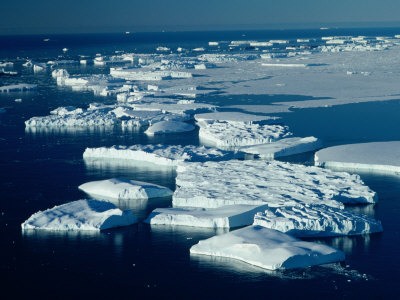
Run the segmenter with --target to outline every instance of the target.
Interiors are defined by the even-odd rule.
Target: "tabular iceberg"
[[[173,206],[214,208],[226,205],[244,204],[257,205],[267,205],[271,207],[292,206],[297,203],[322,204],[335,207],[343,207],[342,203],[372,203],[377,201],[376,193],[369,189],[362,181],[359,176],[341,172],[334,172],[330,170],[275,161],[245,160],[246,161],[232,160],[224,162],[182,163],[177,168],[176,189],[173,196]]]
[[[315,164],[322,167],[352,171],[359,171],[391,174],[398,175],[400,174],[400,141],[392,141],[388,142],[378,142],[355,144],[335,146],[320,150],[315,155]]]
[[[268,228],[277,230],[298,237],[319,237],[345,235],[357,235],[383,231],[382,226],[380,222],[366,216],[343,209],[334,208],[324,205],[299,204],[294,206],[290,206],[275,208],[269,208],[263,213],[256,213],[253,225],[259,225]]]
[[[128,159],[168,166],[176,166],[181,162],[188,161],[190,162],[195,161],[199,162],[210,161],[219,161],[237,158],[243,158],[244,154],[241,152],[231,152],[203,146],[195,146],[189,145],[185,146],[173,145],[134,145],[129,147],[125,146],[120,146],[93,148],[86,148],[86,149],[83,155],[84,158],[105,158]]]
[[[106,180],[94,181],[83,184],[79,186],[79,189],[92,196],[96,198],[101,197],[116,199],[121,199],[125,200],[134,199],[146,199],[160,197],[164,197],[171,196],[173,192],[168,188],[153,184],[145,182],[116,178],[112,178]]]
[[[40,211],[34,214],[20,226],[25,230],[31,229],[52,230],[84,230],[97,231],[116,227],[125,226],[137,223],[137,219],[131,210],[122,211],[113,204],[108,202],[95,200],[78,200],[49,209],[44,211]]]
[[[175,225],[201,227],[222,228],[230,228],[251,225],[253,222],[254,216],[256,213],[264,211],[267,206],[241,205],[230,205],[212,209],[188,207],[176,208],[158,208],[154,210],[144,222],[154,225]]]
[[[164,134],[171,133],[176,133],[192,131],[196,128],[192,125],[187,123],[175,121],[161,121],[163,122],[158,122],[153,125],[150,126],[145,132],[145,134],[150,135]]]
[[[343,252],[328,246],[320,244],[302,241],[281,232],[259,226],[250,226],[201,241],[190,249],[190,254],[198,254],[232,258],[263,268],[271,270],[299,268],[322,264],[326,264],[339,261],[343,261],[345,257]]]

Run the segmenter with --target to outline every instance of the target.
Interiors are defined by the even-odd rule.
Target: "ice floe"
[[[150,126],[145,132],[145,134],[150,135],[165,134],[172,133],[176,133],[192,131],[196,128],[191,124],[185,123],[186,122],[168,121],[161,121],[163,122],[158,122]]]
[[[240,152],[223,151],[215,148],[211,148],[203,146],[194,146],[190,145],[186,146],[170,145],[160,145],[144,145],[122,146],[105,147],[95,148],[87,148],[83,154],[83,158],[102,158],[106,159],[110,158],[119,159],[129,159],[143,162],[147,162],[162,165],[171,166],[175,166],[182,162],[222,161],[237,158],[243,158],[244,154]]]
[[[264,159],[274,159],[277,157],[287,156],[307,152],[312,151],[321,148],[322,142],[314,137],[307,137],[303,138],[297,137],[291,137],[272,142],[270,143],[252,146],[245,146],[240,148],[240,150],[246,153],[253,154]]]
[[[253,223],[254,215],[259,212],[261,213],[265,210],[266,206],[242,205],[230,205],[222,207],[206,209],[206,208],[187,207],[177,208],[158,208],[153,211],[145,221],[147,223],[154,225],[175,225],[200,227],[223,228],[230,228],[250,225]]]
[[[254,220],[254,225],[258,225],[290,234],[297,237],[313,237],[347,235],[357,235],[383,231],[382,226],[380,222],[366,216],[352,212],[348,210],[331,207],[324,205],[299,204],[292,206],[274,208],[268,208],[265,212],[256,214]]]
[[[391,141],[389,142],[378,142],[354,144],[335,146],[320,150],[315,155],[315,164],[323,167],[341,170],[356,171],[375,173],[384,173],[396,175],[400,175],[400,141]]]
[[[168,188],[153,184],[145,182],[124,179],[118,178],[112,178],[104,180],[88,182],[79,186],[79,190],[80,189],[91,196],[95,198],[106,199],[110,198],[113,199],[120,199],[125,200],[134,199],[146,199],[160,197],[166,197],[171,196],[173,192]]]
[[[173,207],[193,207],[214,208],[226,205],[244,204],[255,205],[267,205],[271,207],[292,206],[297,203],[312,204],[323,204],[334,207],[343,207],[343,203],[373,203],[377,201],[376,193],[369,189],[357,175],[333,171],[316,167],[311,167],[275,161],[245,160],[246,161],[230,160],[231,161],[180,164],[177,169],[176,183],[177,187],[173,196]]]
[[[345,259],[344,253],[331,247],[325,245],[309,242],[301,241],[284,233],[259,226],[250,226],[221,235],[218,235],[202,241],[190,248],[190,254],[196,254],[207,255],[237,259],[256,266],[270,270],[299,268],[322,264],[326,264],[334,262],[341,261]]]
[[[40,211],[34,214],[20,226],[25,230],[35,229],[46,230],[86,230],[97,231],[116,227],[125,226],[137,223],[137,219],[131,210],[122,211],[113,204],[108,202],[95,200],[78,200],[49,209],[44,211]]]
[[[28,84],[22,83],[21,84],[2,86],[0,88],[0,92],[6,93],[13,92],[20,92],[33,90],[37,89],[37,85],[35,84]]]

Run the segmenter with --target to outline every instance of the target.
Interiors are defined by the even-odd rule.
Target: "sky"
[[[82,33],[134,31],[158,31],[215,30],[238,29],[287,29],[308,28],[326,26],[367,26],[371,24],[400,26],[400,0],[147,0],[143,1],[135,0],[20,0],[2,0],[0,7],[0,34]]]

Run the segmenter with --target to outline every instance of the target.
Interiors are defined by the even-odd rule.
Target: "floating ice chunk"
[[[203,70],[207,69],[207,68],[205,64],[196,64],[198,65],[194,65],[194,68],[197,70]]]
[[[307,39],[297,39],[297,42],[300,43],[307,43],[311,40]]]
[[[31,60],[28,60],[21,66],[25,67],[29,67],[29,68],[33,66],[33,64]]]
[[[113,204],[108,202],[95,200],[78,200],[49,209],[44,211],[40,211],[34,214],[20,226],[25,230],[31,229],[52,230],[88,230],[97,231],[116,227],[125,226],[137,223],[137,220],[134,214],[130,210],[122,211]]]
[[[55,69],[57,70],[53,70],[52,73],[51,72],[53,78],[58,79],[59,77],[64,78],[68,78],[69,76],[69,74],[67,70],[63,69]]]
[[[334,208],[324,205],[312,205],[296,204],[298,205],[275,208],[269,208],[263,213],[257,213],[254,219],[254,225],[258,225],[283,232],[296,237],[306,237],[348,235],[357,235],[383,231],[382,226],[380,222],[363,215],[359,214],[343,209]]]
[[[175,71],[146,71],[140,70],[133,68],[110,68],[110,75],[116,78],[122,78],[126,80],[133,80],[154,81],[158,81],[167,79],[184,78],[191,78],[192,76],[191,72]]]
[[[273,44],[285,44],[289,42],[286,40],[270,40],[269,42]]]
[[[184,123],[185,122],[169,121],[161,121],[163,122],[158,122],[150,126],[145,132],[145,134],[150,135],[164,134],[171,133],[175,133],[186,132],[194,130],[195,128],[192,124]]]
[[[0,68],[11,68],[15,65],[14,64],[13,62],[0,62]]]
[[[218,46],[219,44],[219,42],[213,42],[212,41],[208,42],[208,45],[211,46]]]
[[[400,141],[392,141],[390,142],[378,142],[355,144],[335,146],[320,150],[315,155],[315,164],[323,167],[341,170],[358,171],[376,173],[384,173],[396,175],[400,175]]]
[[[186,207],[182,208],[158,208],[154,210],[144,222],[154,225],[176,225],[200,227],[223,228],[230,228],[251,225],[253,222],[254,216],[257,212],[261,213],[265,210],[266,206],[240,205],[232,205],[211,209]]]
[[[234,149],[238,147],[269,143],[273,141],[287,137],[291,134],[288,130],[288,127],[279,125],[268,125],[250,124],[238,122],[220,122],[216,121],[212,122],[201,121],[197,123],[200,126],[199,135],[201,143],[224,149]]]
[[[176,189],[173,196],[173,206],[214,208],[226,205],[244,204],[255,205],[267,205],[271,207],[292,206],[297,203],[322,204],[335,207],[343,207],[341,203],[372,203],[377,201],[376,194],[365,185],[358,175],[353,175],[342,172],[336,172],[316,167],[311,167],[275,161],[245,160],[246,161],[230,160],[232,161],[182,164],[177,167]]]
[[[309,66],[306,64],[301,64],[295,63],[291,64],[287,63],[262,63],[262,66],[273,67],[280,67],[297,68],[304,68]]]
[[[345,40],[339,39],[329,39],[331,40],[327,40],[326,43],[327,44],[344,44],[345,42]]]
[[[192,51],[199,52],[204,51],[206,50],[202,47],[198,47],[200,48],[196,48],[192,49]]]
[[[306,267],[314,265],[325,264],[341,261],[345,259],[344,253],[326,245],[302,241],[281,232],[259,226],[250,226],[221,235],[218,235],[208,239],[200,241],[190,249],[190,254],[198,254],[232,258],[269,270],[300,268]]]
[[[118,178],[113,178],[105,180],[94,181],[83,184],[79,186],[79,189],[92,196],[95,198],[114,199],[121,199],[125,200],[134,199],[145,199],[161,197],[166,197],[171,196],[173,192],[168,188],[164,187],[154,184],[138,181],[122,179]]]
[[[250,46],[257,47],[266,47],[271,46],[274,44],[270,42],[252,42],[251,41]]]
[[[38,89],[36,84],[28,84],[22,83],[21,84],[2,86],[0,88],[0,92],[8,93],[9,92],[20,92],[32,90]]]
[[[170,51],[170,48],[162,46],[160,46],[156,48],[156,51],[162,51],[160,52]]]
[[[153,111],[168,112],[178,114],[189,114],[191,115],[197,113],[214,111],[216,108],[216,106],[210,104],[202,103],[197,103],[192,100],[179,101],[168,99],[153,98],[148,102],[142,101],[139,103],[132,103],[131,106],[136,110],[144,110]]]
[[[271,143],[252,146],[241,147],[240,150],[246,153],[253,154],[265,159],[274,159],[277,157],[287,156],[311,151],[321,148],[322,143],[318,139],[314,137],[308,137],[304,138],[296,137],[292,137],[279,140]]]
[[[160,145],[134,145],[129,147],[125,146],[120,146],[93,148],[86,148],[86,149],[83,155],[84,158],[105,158],[128,159],[168,166],[176,166],[178,163],[186,161],[191,162],[195,161],[199,162],[208,161],[219,161],[228,160],[236,158],[243,158],[243,153],[239,152],[237,153],[201,146],[177,146],[173,145],[171,146],[158,144]]]
[[[0,76],[2,75],[6,75],[13,76],[18,75],[18,72],[14,71],[5,71],[4,69],[0,69]]]
[[[63,48],[62,51],[65,52],[69,51],[69,49],[67,48]]]
[[[214,112],[210,113],[196,114],[195,117],[195,121],[216,121],[233,123],[256,124],[269,124],[274,122],[280,118],[276,117],[266,116],[249,114],[238,112]]]

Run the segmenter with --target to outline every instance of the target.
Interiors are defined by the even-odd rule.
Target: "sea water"
[[[136,164],[109,162],[93,164],[82,159],[82,154],[86,147],[143,144],[199,144],[197,131],[183,134],[148,137],[143,133],[143,129],[123,130],[119,128],[45,129],[25,129],[24,121],[33,116],[48,115],[49,111],[60,106],[72,105],[83,106],[93,102],[112,103],[114,98],[96,97],[90,92],[74,92],[67,88],[58,88],[47,72],[36,74],[18,67],[19,77],[0,77],[0,85],[12,84],[16,81],[39,84],[36,92],[15,93],[0,95],[0,106],[7,110],[0,117],[0,254],[0,294],[2,299],[33,298],[157,298],[182,299],[243,298],[258,297],[263,298],[376,298],[395,297],[399,291],[400,265],[400,177],[361,174],[364,181],[378,193],[380,202],[374,205],[347,207],[383,221],[384,232],[365,236],[312,239],[338,248],[346,253],[345,263],[294,270],[269,272],[238,261],[221,258],[189,255],[189,248],[200,240],[225,232],[221,230],[157,226],[142,224],[95,233],[75,232],[21,232],[20,224],[34,212],[86,197],[77,187],[84,182],[114,177],[145,181],[175,189],[175,171],[167,168],[154,168]],[[229,40],[317,38],[326,35],[393,35],[399,33],[393,29],[340,29],[335,30],[220,32],[119,34],[0,37],[0,60],[21,60],[29,58],[39,62],[54,59],[61,55],[66,59],[79,55],[111,54],[117,50],[140,53],[154,53],[157,46],[197,48],[207,46],[208,41]],[[400,140],[399,121],[400,101],[355,104],[326,108],[305,109],[281,115],[297,137],[313,135],[323,140],[326,146],[359,142]],[[268,104],[274,102],[302,100],[303,95],[223,96],[225,95],[203,96],[199,101],[222,105]],[[153,209],[171,206],[171,199],[154,199],[137,204],[119,203],[124,208],[132,208],[141,220]],[[73,73],[106,73],[109,68],[89,66],[83,67],[68,68]],[[312,153],[288,157],[284,160],[307,164],[312,164]],[[65,55],[60,50],[65,47],[70,49]],[[14,102],[19,97],[23,102]]]

